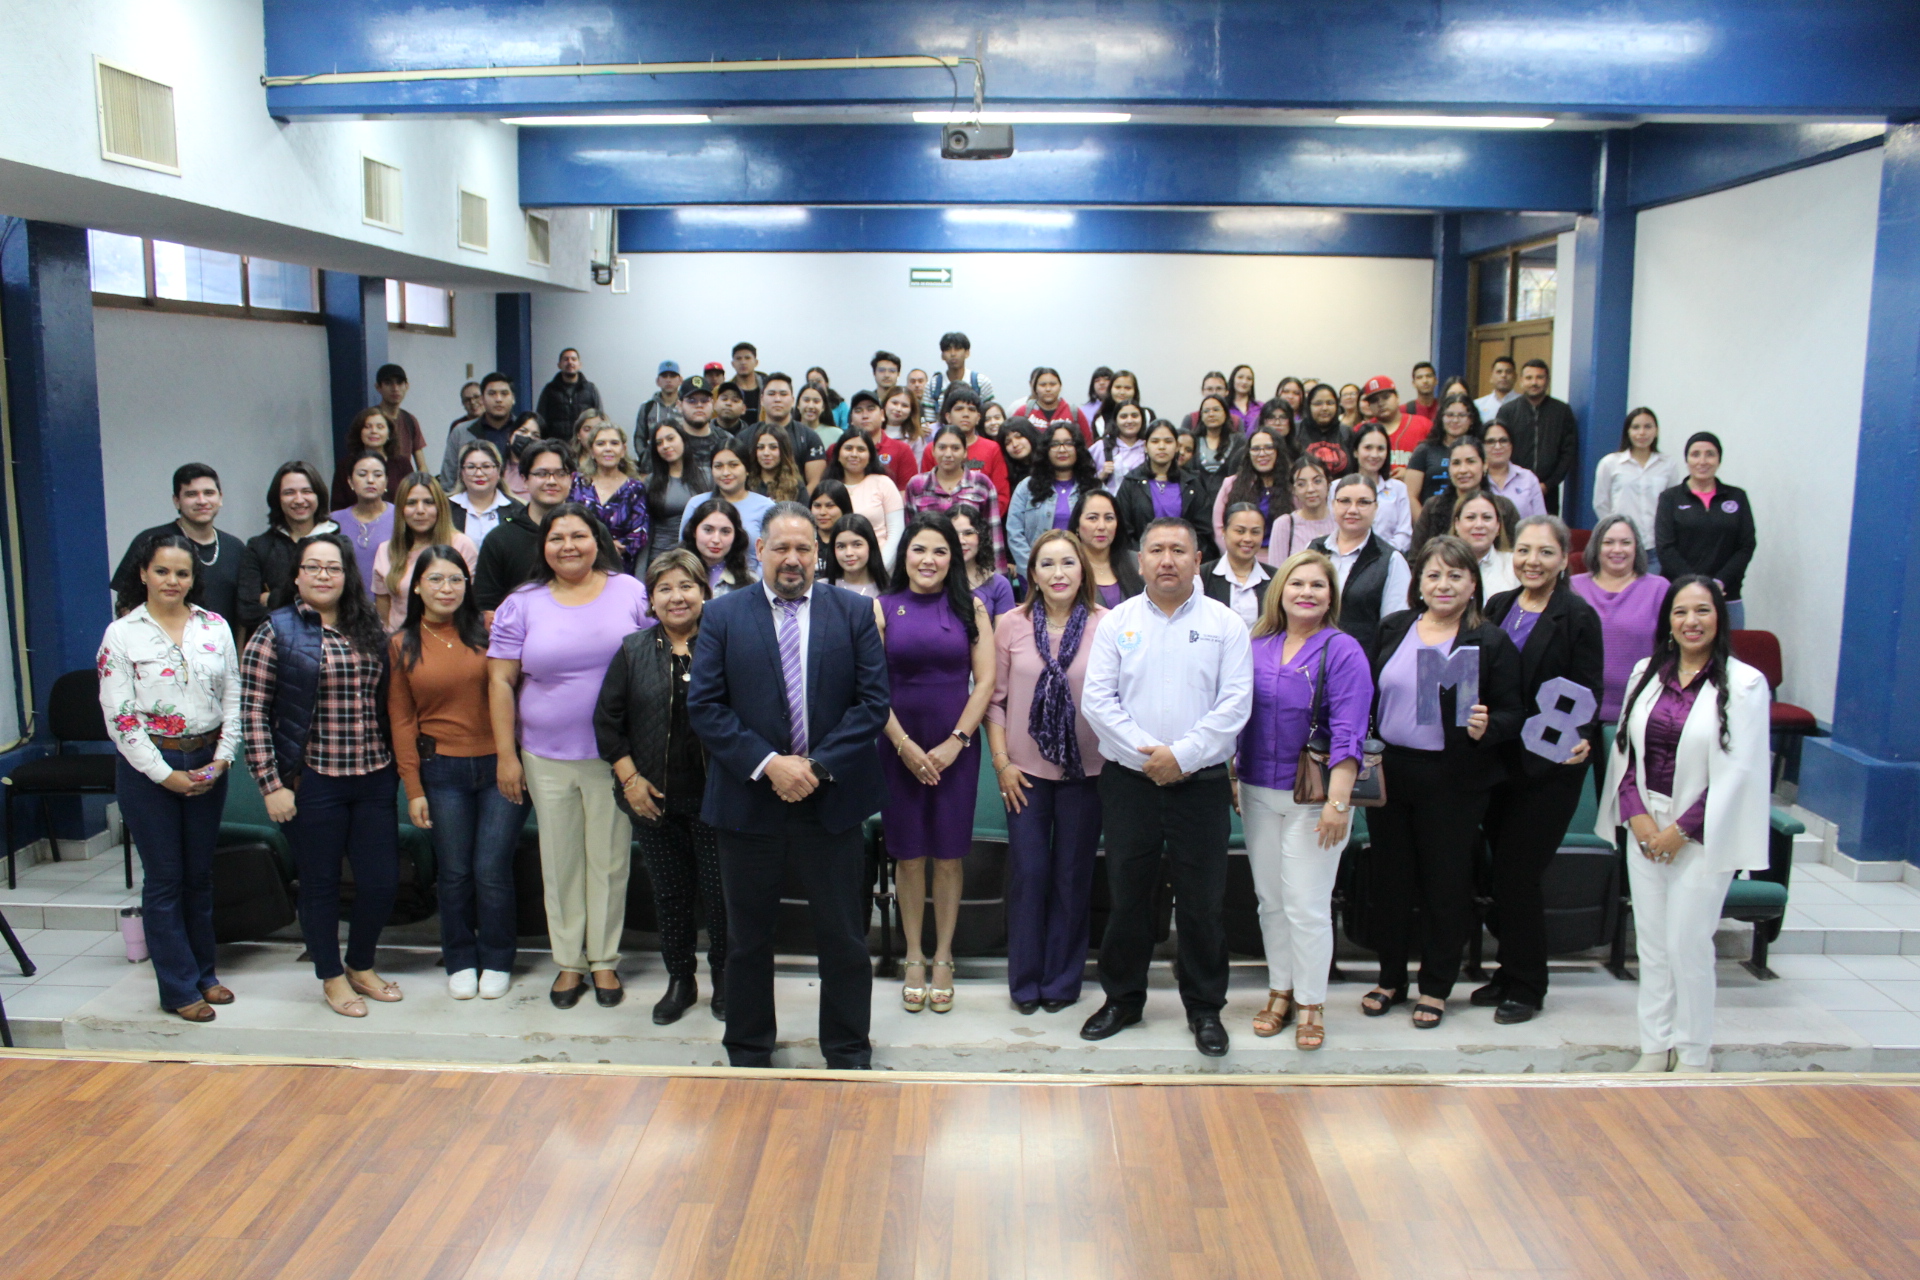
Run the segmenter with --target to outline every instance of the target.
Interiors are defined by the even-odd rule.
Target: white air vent
[[[459,193],[458,243],[462,248],[486,252],[489,248],[488,200],[484,197],[462,189]]]
[[[550,239],[550,220],[544,215],[530,212],[526,214],[527,232],[527,256],[530,263],[547,267],[551,262]]]
[[[179,169],[172,88],[96,58],[96,82],[102,158],[175,175],[181,174]]]
[[[366,223],[395,231],[402,231],[402,173],[399,168],[363,155],[363,219]]]

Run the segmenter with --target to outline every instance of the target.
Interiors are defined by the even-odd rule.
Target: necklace
[[[423,618],[421,622],[421,629],[423,633],[431,636],[442,643],[450,650],[456,647],[453,642],[446,639],[435,631],[427,624]]]
[[[203,559],[198,548],[202,545],[183,529],[183,533],[194,546],[194,555],[197,562],[204,567],[211,567],[217,563],[222,549],[217,532],[213,540],[213,554],[211,558]]]

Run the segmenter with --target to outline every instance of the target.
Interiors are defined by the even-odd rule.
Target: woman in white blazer
[[[1691,574],[1675,581],[1666,594],[1652,655],[1633,668],[1595,830],[1610,839],[1618,825],[1628,825],[1634,846],[1627,859],[1641,966],[1638,1008],[1642,1054],[1633,1072],[1710,1072],[1715,992],[1714,932],[1734,873],[1768,866],[1770,779],[1768,687],[1761,672],[1731,657],[1727,605],[1716,583]]]

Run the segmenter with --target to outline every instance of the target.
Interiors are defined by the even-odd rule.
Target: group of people
[[[1576,438],[1537,361],[1478,402],[1417,366],[1407,406],[1386,376],[1353,388],[1288,378],[1259,403],[1250,367],[1207,376],[1198,407],[1178,424],[1143,407],[1130,371],[1097,370],[1085,404],[1068,403],[1057,370],[1037,368],[1012,414],[951,333],[932,377],[877,352],[874,389],[842,400],[816,368],[799,390],[740,343],[727,382],[665,363],[630,441],[568,349],[539,404],[572,422],[571,439],[515,409],[511,381],[494,374],[467,388],[438,473],[427,470],[401,369],[381,369],[382,402],[357,417],[331,489],[310,463],[287,462],[269,483],[267,531],[245,544],[218,530],[219,478],[201,463],[175,473],[176,521],[138,536],[113,578],[120,608],[100,650],[101,698],[119,749],[121,806],[146,867],[145,916],[163,1007],[199,1023],[234,996],[215,974],[210,865],[231,764],[244,760],[299,864],[299,920],[327,1004],[346,1017],[403,995],[373,964],[397,884],[396,790],[435,848],[447,985],[454,999],[504,995],[515,958],[514,856],[529,810],[537,814],[555,1006],[617,1005],[626,888],[635,838],[654,891],[668,985],[652,1016],[670,1024],[698,1002],[697,931],[708,929],[709,1000],[735,1065],[766,1065],[775,1046],[772,930],[789,875],[805,884],[821,967],[820,1046],[832,1067],[871,1063],[864,821],[878,812],[907,936],[903,1007],[945,1014],[956,1005],[953,946],[978,786],[990,779],[1008,813],[1008,994],[1024,1015],[1079,1002],[1102,839],[1111,905],[1098,949],[1103,1002],[1080,1033],[1099,1040],[1141,1020],[1162,875],[1174,886],[1180,993],[1199,1052],[1227,1052],[1224,905],[1231,813],[1241,813],[1270,973],[1252,1031],[1321,1047],[1333,945],[1332,892],[1356,803],[1369,805],[1380,981],[1359,1003],[1369,1017],[1408,1003],[1415,1028],[1440,1025],[1473,927],[1476,859],[1490,857],[1500,970],[1471,1000],[1507,1023],[1535,1017],[1548,993],[1542,878],[1591,776],[1603,721],[1622,726],[1607,764],[1601,827],[1628,826],[1641,951],[1643,1070],[1705,1069],[1712,1037],[1712,928],[1732,873],[1766,864],[1766,683],[1728,650],[1754,531],[1744,493],[1718,483],[1719,440],[1697,433],[1676,485],[1651,410],[1635,410],[1600,472],[1585,574],[1555,507]],[[339,947],[341,864],[354,871],[347,946]]]

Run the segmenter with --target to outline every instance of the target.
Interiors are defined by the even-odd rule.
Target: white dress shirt
[[[1250,576],[1243,582],[1232,575],[1228,558],[1222,555],[1213,572],[1225,580],[1229,586],[1230,608],[1245,622],[1249,629],[1258,621],[1260,609],[1258,585],[1272,577],[1266,566],[1255,559]]]
[[[1398,550],[1392,550],[1382,594],[1379,615],[1382,619],[1392,613],[1407,608],[1407,594],[1411,579],[1409,567],[1405,558]],[[1368,545],[1364,540],[1351,552],[1344,553],[1339,550],[1339,534],[1335,533],[1327,538],[1328,555],[1336,570],[1337,583],[1344,597],[1349,576],[1361,552]]]
[[[1644,466],[1634,460],[1630,451],[1620,451],[1604,456],[1598,463],[1592,501],[1597,521],[1613,514],[1623,515],[1632,523],[1644,548],[1653,551],[1655,518],[1661,493],[1686,479],[1685,465],[1675,455],[1654,451]]]
[[[799,657],[803,681],[808,667],[811,598],[813,592],[820,586],[817,582],[810,585],[795,612],[795,621],[799,629]],[[770,605],[777,655],[785,610],[777,593],[762,581],[762,589]],[[808,700],[804,690],[801,702],[802,730],[810,730],[810,712]],[[755,780],[761,777],[768,764],[780,752],[769,752],[750,776]],[[776,668],[781,674],[783,696],[785,696],[784,671],[777,661]],[[810,731],[806,735],[809,746],[813,743]]]
[[[1512,566],[1512,552],[1491,548],[1480,561],[1483,601],[1500,592],[1514,589],[1520,585]]]
[[[1480,415],[1483,424],[1492,423],[1500,407],[1518,396],[1520,392],[1516,389],[1502,396],[1497,393],[1491,392],[1473,402]]]
[[[1168,616],[1144,593],[1119,603],[1095,633],[1084,686],[1082,712],[1095,730],[1104,758],[1140,772],[1148,758],[1140,748],[1166,744],[1184,772],[1191,773],[1230,760],[1252,707],[1252,668],[1249,629],[1232,609],[1205,596],[1195,583],[1186,600]]]
[[[464,533],[477,547],[484,543],[485,538],[498,526],[499,521],[507,506],[507,497],[497,490],[494,500],[485,511],[474,508],[469,493],[463,490],[451,496],[449,501],[462,507],[466,512]]]
[[[1376,492],[1377,509],[1372,530],[1403,554],[1410,548],[1412,533],[1411,503],[1403,480],[1383,476],[1379,481]]]

